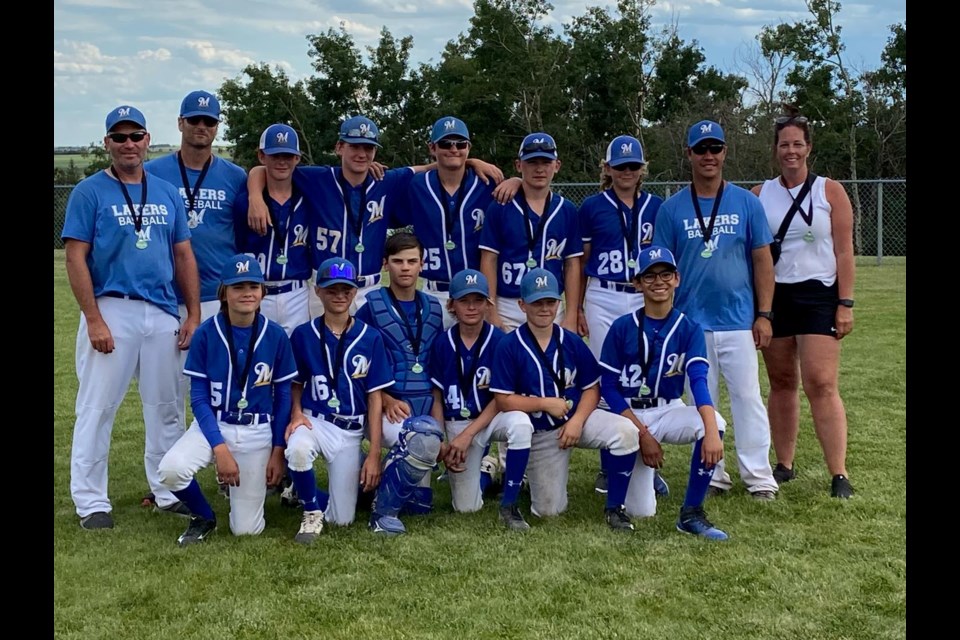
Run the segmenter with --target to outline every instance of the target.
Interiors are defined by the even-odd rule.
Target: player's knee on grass
[[[289,441],[285,450],[285,456],[290,470],[300,472],[310,470],[316,457],[314,450],[309,442],[309,438],[303,437],[297,437],[298,433],[294,432]]]
[[[168,454],[163,457],[158,466],[158,471],[159,481],[163,487],[171,491],[179,491],[184,489],[192,482],[194,475],[193,470],[189,469],[182,459],[177,456]]]
[[[507,449],[528,449],[531,447],[534,428],[527,413],[516,411],[512,411],[505,414],[505,418],[508,422],[507,433]]]
[[[639,432],[630,420],[621,416],[610,414],[612,418],[617,418],[610,423],[616,427],[613,437],[608,445],[611,454],[615,456],[627,455],[639,450]]]

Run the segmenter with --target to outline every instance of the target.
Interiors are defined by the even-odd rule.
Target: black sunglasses
[[[653,284],[659,279],[664,282],[670,282],[674,277],[677,272],[676,270],[663,270],[665,271],[653,272],[649,271],[639,276],[641,281],[647,284]]]
[[[216,126],[219,122],[218,120],[212,117],[208,116],[192,116],[184,118],[190,125],[195,126],[202,122],[205,126],[210,127]]]
[[[708,151],[714,155],[717,155],[723,152],[725,145],[721,143],[716,143],[710,144],[704,143],[700,143],[690,148],[692,152],[697,155],[705,155]]]
[[[774,121],[776,125],[781,127],[793,123],[802,125],[808,123],[808,119],[803,116],[785,116],[776,117]]]
[[[139,143],[147,136],[147,132],[143,131],[138,131],[127,134],[128,133],[111,133],[107,136],[114,142],[120,144],[125,143],[128,139],[133,141],[135,143]]]
[[[556,153],[557,149],[553,143],[541,142],[532,142],[523,146],[521,150],[521,154],[526,154],[541,151],[551,153]]]
[[[643,166],[643,164],[634,162],[629,162],[631,163],[626,163],[615,166],[611,166],[612,169],[619,171],[639,171]]]
[[[444,150],[448,150],[454,148],[458,150],[463,150],[468,148],[470,144],[468,141],[461,140],[457,141],[447,139],[443,139],[436,142],[437,147]]]

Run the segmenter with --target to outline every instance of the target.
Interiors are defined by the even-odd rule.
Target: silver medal
[[[358,242],[355,246],[355,250],[359,253],[363,252],[365,248],[362,242]]]
[[[241,398],[237,403],[237,407],[242,410],[243,409],[247,408],[249,404],[247,400],[245,398]]]
[[[531,257],[525,263],[527,267],[532,268],[536,267],[538,263],[535,259]]]
[[[700,254],[702,258],[708,259],[711,257],[713,252],[709,249],[704,249]]]
[[[456,243],[451,240],[449,240],[444,245],[445,249],[450,250],[452,250],[456,248]]]
[[[337,397],[333,397],[328,401],[328,405],[332,408],[336,409],[340,407],[341,403]]]
[[[803,236],[803,240],[808,243],[811,243],[815,241],[815,237],[813,233],[812,232],[808,230]]]
[[[137,249],[142,249],[140,250],[147,248],[148,244],[148,243],[145,239],[141,238],[136,241],[135,245]]]
[[[637,263],[634,259],[629,259],[627,262],[628,269],[629,268],[633,269],[637,267]]]
[[[464,418],[469,418],[471,413],[469,409],[467,407],[463,407],[460,411],[460,415]]]
[[[285,254],[281,254],[276,257],[276,262],[281,265],[283,265],[287,264],[288,260],[287,256]]]
[[[640,386],[639,391],[641,395],[645,395],[650,394],[651,390],[645,383]]]
[[[422,365],[418,362],[416,362],[411,368],[411,370],[415,373],[422,373],[424,369]]]

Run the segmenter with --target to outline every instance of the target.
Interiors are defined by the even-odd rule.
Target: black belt
[[[619,292],[634,293],[642,293],[631,283],[625,283],[603,280],[598,278],[601,287],[610,290],[614,290]]]
[[[300,289],[304,286],[303,281],[295,280],[283,284],[275,285],[265,285],[267,295],[274,295],[281,294]]]
[[[363,424],[358,420],[351,418],[317,412],[308,409],[304,409],[304,413],[318,419],[326,421],[346,431],[358,431],[363,429]]]
[[[101,296],[138,301],[145,301],[145,298],[141,296],[133,294],[125,294],[111,291],[102,293]]]
[[[227,424],[238,425],[257,425],[270,422],[271,418],[270,414],[264,413],[251,413],[235,412],[217,411],[217,419]]]
[[[666,399],[657,397],[659,398],[630,398],[630,405],[632,409],[647,409],[657,407],[666,406],[670,401]]]

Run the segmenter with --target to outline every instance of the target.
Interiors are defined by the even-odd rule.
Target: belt
[[[601,287],[610,290],[629,293],[642,293],[631,283],[625,283],[603,280],[598,278],[598,281]]]
[[[117,292],[105,292],[100,295],[102,296],[120,299],[132,300],[137,301],[145,301],[145,298],[141,296],[133,294],[125,294]]]
[[[667,399],[657,397],[659,398],[630,398],[630,405],[632,409],[646,409],[665,406],[671,401]]]
[[[361,288],[366,287],[370,287],[378,285],[380,282],[382,274],[378,272],[377,274],[357,277],[357,283]]]
[[[285,293],[303,288],[305,283],[301,280],[291,280],[287,281],[283,281],[265,282],[266,292],[267,295],[275,295]]]
[[[426,280],[424,288],[427,290],[432,291],[449,292],[450,287],[450,283],[446,282],[431,280]]]
[[[217,411],[216,415],[218,420],[227,424],[240,425],[257,425],[270,422],[271,418],[270,414],[264,413],[247,413],[239,412]]]
[[[326,421],[346,431],[358,431],[363,429],[363,416],[341,416],[319,412],[304,408],[303,412],[312,417]]]

